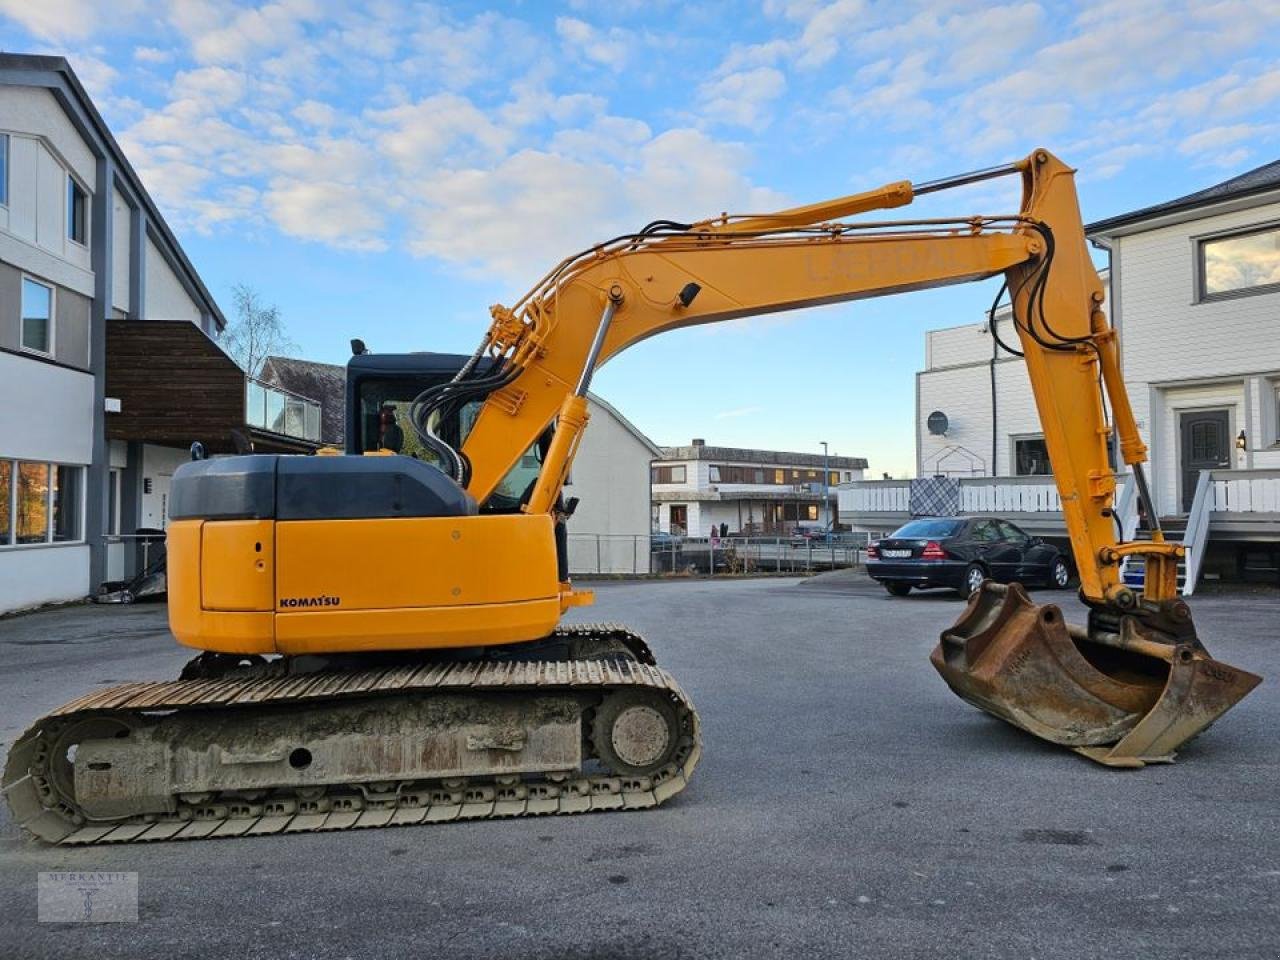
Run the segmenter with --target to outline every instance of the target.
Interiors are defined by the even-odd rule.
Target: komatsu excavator
[[[1117,482],[1107,457],[1114,431],[1150,521],[1156,518],[1141,468],[1146,455],[1122,381],[1117,340],[1101,309],[1105,294],[1088,255],[1071,169],[1041,149],[1017,163],[929,183],[896,182],[869,192],[768,215],[722,216],[694,223],[658,221],[563,260],[512,308],[498,306],[475,354],[452,364],[430,354],[385,365],[363,365],[368,390],[352,394],[353,454],[301,457],[254,455],[194,460],[174,473],[168,532],[170,626],[178,642],[201,652],[177,680],[126,684],[88,694],[40,719],[10,750],[2,782],[16,822],[45,841],[72,844],[233,836],[656,806],[683,789],[699,759],[699,720],[690,701],[641,639],[618,625],[560,627],[564,611],[592,600],[567,577],[563,487],[588,420],[587,390],[597,366],[643,338],[696,324],[1003,276],[1025,360],[1072,543],[1089,622],[1068,626],[1058,606],[1033,604],[1019,585],[984,584],[932,653],[932,663],[960,697],[1032,733],[1115,767],[1163,761],[1251,690],[1260,678],[1210,658],[1174,585],[1180,546],[1153,529],[1150,541],[1119,542],[1113,510]],[[1018,214],[900,221],[848,220],[925,194],[1005,174],[1022,178],[1022,204]],[[416,365],[430,376],[408,405],[414,456],[394,453],[405,441],[394,414],[391,368]],[[1124,558],[1145,557],[1145,585],[1136,591],[1119,574]]]

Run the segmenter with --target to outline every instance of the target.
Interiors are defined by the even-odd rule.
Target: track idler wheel
[[[616,774],[637,777],[651,775],[673,759],[680,744],[681,733],[678,715],[669,698],[657,691],[633,690],[629,689],[610,694],[596,710],[592,728],[592,737],[597,756]]]

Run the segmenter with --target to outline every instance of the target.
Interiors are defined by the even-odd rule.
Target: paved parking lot
[[[1277,957],[1280,934],[1280,594],[1221,595],[1195,598],[1201,636],[1216,656],[1269,679],[1171,766],[1128,772],[1107,771],[992,720],[953,697],[927,663],[928,651],[961,606],[945,595],[893,599],[853,573],[807,580],[690,581],[601,584],[596,605],[575,618],[623,621],[642,632],[689,692],[703,716],[705,752],[697,774],[685,793],[657,811],[176,844],[60,850],[29,841],[0,811],[0,957],[423,957],[624,958],[830,956],[1078,958],[1099,957]],[[161,608],[82,608],[0,621],[0,737],[11,742],[34,717],[94,685],[175,675],[185,656],[168,637]],[[36,924],[37,871],[138,871],[142,911],[139,924]],[[1067,594],[1041,594],[1078,612]]]

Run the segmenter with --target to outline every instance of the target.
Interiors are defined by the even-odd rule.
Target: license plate
[[[912,552],[910,549],[881,549],[881,555],[886,558],[906,558],[911,556]]]

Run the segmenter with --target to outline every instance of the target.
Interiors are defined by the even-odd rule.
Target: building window
[[[687,505],[680,505],[672,504],[669,509],[669,532],[674,535],[686,535],[688,528],[688,510]]]
[[[52,469],[51,477],[53,482],[51,493],[52,542],[67,542],[81,540],[80,518],[81,512],[81,468],[56,464]]]
[[[783,485],[785,482],[785,471],[781,469],[775,469],[773,473],[773,481],[775,485]]]
[[[0,134],[0,205],[8,206],[9,138],[8,134]]]
[[[22,317],[21,344],[24,349],[52,355],[53,310],[53,288],[24,276],[22,283]]]
[[[14,479],[13,462],[0,460],[0,545],[8,545],[12,543],[13,518],[13,489]]]
[[[1043,436],[1014,438],[1013,445],[1015,476],[1048,475],[1052,473],[1046,444]]]
[[[87,244],[86,235],[87,195],[85,191],[73,177],[68,174],[67,205],[67,234],[70,239],[81,244]]]
[[[1272,228],[1203,241],[1199,244],[1201,289],[1201,299],[1207,299],[1280,289],[1280,228]]]
[[[83,467],[0,459],[0,546],[71,542],[83,541]]]
[[[840,483],[839,472],[837,471],[830,471],[828,477],[828,481],[829,485],[834,485]]]
[[[651,473],[652,483],[657,484],[686,483],[686,468],[684,464],[675,466],[661,466],[653,467]]]
[[[766,470],[761,467],[757,467],[734,465],[720,465],[711,467],[711,482],[718,482],[742,484],[757,484],[762,485],[768,482]]]
[[[48,538],[49,502],[49,465],[44,463],[18,462],[17,467],[16,542],[20,544],[44,543]]]
[[[819,519],[819,509],[817,504],[809,504],[804,508],[806,512],[806,516],[809,521],[815,521]]]

